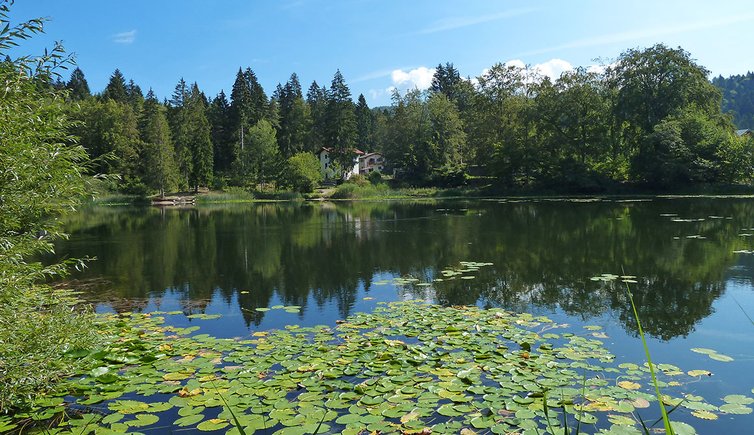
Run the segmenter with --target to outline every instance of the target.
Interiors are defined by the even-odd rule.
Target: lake
[[[280,328],[290,324],[331,325],[353,313],[372,310],[381,302],[414,299],[428,300],[443,305],[476,305],[544,315],[584,332],[583,326],[598,325],[607,336],[605,343],[621,362],[644,362],[644,353],[623,282],[597,280],[601,274],[632,275],[636,283],[630,284],[654,361],[677,365],[684,370],[707,369],[714,374],[687,386],[686,392],[702,395],[714,404],[727,394],[751,395],[754,384],[754,325],[743,312],[754,315],[754,198],[654,198],[650,199],[469,200],[331,203],[327,202],[221,205],[182,209],[99,207],[84,210],[67,220],[70,239],[57,244],[56,255],[60,258],[96,257],[85,269],[69,278],[100,311],[183,311],[185,315],[168,317],[177,326],[199,325],[202,332],[221,337],[246,337],[255,331]],[[680,407],[672,417],[692,423],[700,433],[747,433],[754,424],[754,415],[723,415],[715,422],[702,421]],[[690,349],[707,347],[734,359],[724,363]],[[469,268],[460,262],[492,263],[458,276],[452,272]],[[195,313],[222,314],[218,320],[195,320],[186,316]],[[256,309],[280,306],[301,306],[300,312]]]

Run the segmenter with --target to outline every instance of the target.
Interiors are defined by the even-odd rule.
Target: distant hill
[[[712,83],[722,91],[723,97],[722,108],[725,113],[730,112],[733,116],[736,127],[740,129],[754,129],[754,72],[749,72],[745,75],[734,75],[727,78],[720,76],[713,78]]]

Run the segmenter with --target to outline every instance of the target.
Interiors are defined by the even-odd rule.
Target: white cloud
[[[131,44],[135,42],[137,31],[136,29],[130,31],[118,33],[112,36],[113,42],[120,44]]]
[[[420,90],[427,90],[431,85],[435,70],[434,68],[428,68],[423,66],[407,71],[400,69],[393,70],[391,74],[391,78],[394,86],[404,88],[416,88]]]
[[[536,8],[522,8],[520,9],[514,9],[494,14],[472,17],[453,17],[439,20],[428,27],[416,32],[419,34],[429,34],[461,28],[503,19],[522,15],[536,11]]]
[[[557,80],[563,72],[572,71],[574,68],[570,62],[560,59],[555,58],[539,64],[528,66],[520,59],[513,59],[504,63],[504,65],[528,70],[540,76],[544,76],[548,77],[552,80]]]

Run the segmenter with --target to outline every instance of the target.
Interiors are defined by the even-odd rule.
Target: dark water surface
[[[314,203],[207,206],[193,209],[95,208],[79,213],[68,222],[71,239],[56,246],[60,257],[97,257],[86,270],[71,277],[100,311],[128,311],[181,310],[185,313],[223,314],[218,320],[198,320],[180,316],[168,316],[177,326],[198,325],[203,332],[223,337],[247,336],[255,330],[281,327],[287,324],[330,325],[356,311],[371,311],[378,302],[408,299],[428,299],[444,305],[475,304],[543,314],[583,332],[583,325],[601,325],[609,337],[605,342],[620,362],[643,362],[644,354],[624,287],[589,279],[603,273],[637,275],[632,289],[655,362],[675,364],[684,370],[707,369],[715,374],[687,387],[716,405],[725,394],[754,395],[754,327],[741,308],[754,318],[754,254],[735,252],[754,250],[754,198],[660,198],[651,200],[579,200]],[[723,415],[713,423],[685,416],[701,433],[751,433],[754,415]],[[473,274],[474,278],[432,282],[448,267],[461,268],[459,261],[493,262]],[[735,359],[731,362],[719,362],[689,350],[696,347],[712,348]],[[303,307],[297,315],[280,309],[262,312],[255,309],[278,305]],[[419,279],[401,286],[393,281],[398,277]]]

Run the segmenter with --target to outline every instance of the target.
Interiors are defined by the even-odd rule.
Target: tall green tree
[[[230,115],[230,105],[224,92],[222,90],[211,102],[207,110],[207,117],[211,127],[211,137],[213,145],[214,155],[214,173],[227,173],[230,169],[232,164],[235,159],[234,143]]]
[[[211,130],[209,122],[206,115],[206,102],[196,83],[193,83],[190,93],[184,105],[185,115],[186,130],[191,158],[191,169],[189,173],[189,184],[197,193],[200,186],[208,186],[212,179],[213,173],[213,146],[211,140]]]
[[[109,79],[101,98],[112,100],[119,103],[124,103],[128,102],[128,92],[126,86],[126,81],[124,76],[120,70],[116,69]]]
[[[304,150],[306,137],[309,127],[309,108],[304,100],[300,83],[297,75],[294,72],[284,86],[280,87],[277,100],[279,105],[279,122],[277,138],[282,156],[286,158]]]
[[[121,189],[139,191],[141,182],[140,176],[139,159],[142,144],[139,136],[138,123],[138,117],[129,105],[119,103],[111,99],[98,100],[90,99],[80,102],[80,110],[75,110],[72,116],[81,123],[76,125],[72,130],[80,139],[80,141],[92,158],[90,169],[93,173],[116,175],[120,177],[119,185]]]
[[[78,67],[76,67],[71,74],[69,81],[66,84],[66,88],[69,93],[69,97],[74,101],[80,101],[89,98],[91,95],[90,88],[82,70]]]
[[[280,179],[283,161],[276,138],[276,131],[268,120],[260,120],[256,125],[249,129],[244,149],[242,150],[236,163],[236,172],[241,184],[251,188],[256,188],[260,185],[272,183]]]
[[[374,115],[370,109],[363,94],[360,94],[357,101],[355,112],[357,136],[356,145],[366,151],[371,151],[375,145],[374,133],[375,127],[375,122]]]
[[[190,184],[189,180],[193,171],[192,138],[189,126],[189,115],[187,109],[190,96],[190,91],[184,79],[182,77],[177,84],[168,105],[168,119],[171,130],[171,134],[175,151],[175,155],[179,176],[179,188],[188,188]]]
[[[334,76],[326,98],[327,104],[325,114],[324,137],[326,145],[335,149],[334,160],[344,167],[350,166],[353,158],[352,151],[356,145],[357,136],[355,112],[350,90],[346,83],[339,69]]]
[[[143,144],[143,152],[141,157],[143,178],[148,187],[157,191],[163,197],[166,191],[171,191],[177,187],[178,172],[175,160],[174,148],[172,144],[169,125],[167,119],[165,107],[160,104],[150,89],[144,102],[139,125],[140,133]]]
[[[325,86],[320,87],[316,81],[313,81],[308,90],[306,96],[306,102],[309,107],[311,120],[309,130],[306,137],[306,149],[312,152],[316,152],[326,145],[325,135],[325,131],[327,107],[327,90]]]

